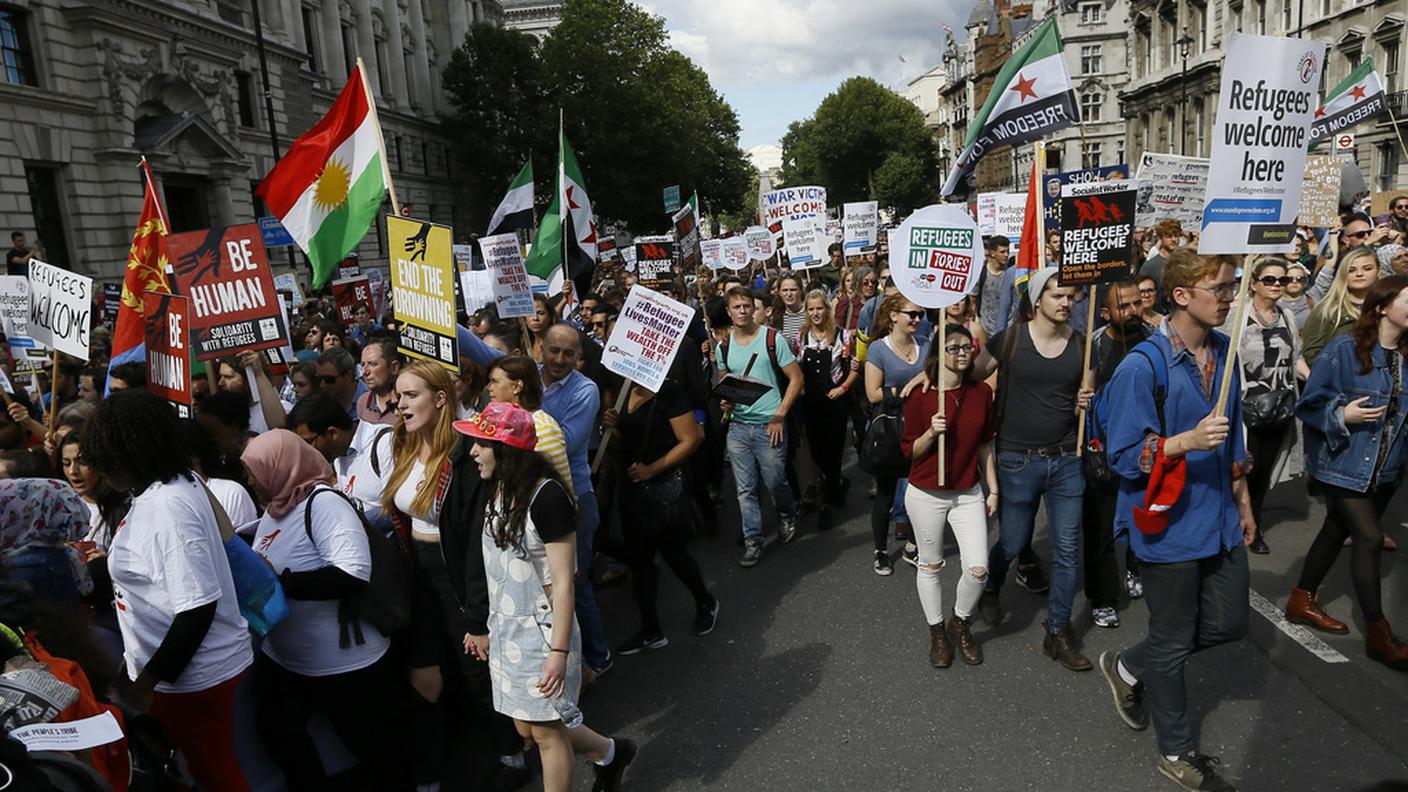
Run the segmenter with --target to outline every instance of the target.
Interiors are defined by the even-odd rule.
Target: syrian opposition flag
[[[1007,60],[997,75],[989,95],[970,126],[961,152],[941,191],[945,197],[956,192],[967,192],[977,163],[989,151],[1001,146],[1014,146],[1035,140],[1078,122],[1076,96],[1062,53],[1063,45],[1056,24],[1056,18],[1052,17],[1038,27],[1032,38]]]
[[[534,199],[532,164],[530,159],[513,180],[507,192],[490,219],[486,236],[491,236],[523,229],[531,229],[534,221],[533,207]]]
[[[307,255],[313,268],[313,288],[320,288],[334,272],[337,263],[360,243],[378,214],[389,181],[374,102],[370,100],[360,60],[328,114],[293,144],[255,191]]]
[[[1316,110],[1311,127],[1311,147],[1327,140],[1334,134],[1345,130],[1387,111],[1383,85],[1370,59],[1366,59],[1348,75],[1346,79],[1329,91],[1323,105]]]
[[[168,264],[166,219],[157,196],[151,172],[146,159],[142,158],[140,165],[143,173],[144,189],[143,205],[134,233],[125,270],[119,308],[113,335],[110,367],[127,362],[145,362],[145,314],[144,295],[146,291],[172,293],[166,273]]]
[[[574,295],[585,294],[590,287],[597,254],[597,234],[591,206],[573,150],[560,128],[559,139],[559,159],[553,197],[540,223],[525,267],[528,273],[549,282],[549,294],[560,294],[564,270],[574,283]]]

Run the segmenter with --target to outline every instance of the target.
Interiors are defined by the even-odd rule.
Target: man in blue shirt
[[[1158,771],[1188,790],[1234,790],[1217,772],[1217,759],[1198,752],[1183,679],[1187,658],[1210,647],[1241,639],[1247,628],[1249,585],[1246,545],[1256,533],[1244,474],[1251,468],[1243,440],[1238,366],[1234,366],[1225,416],[1215,409],[1222,372],[1228,364],[1229,338],[1213,330],[1225,320],[1237,288],[1232,257],[1199,255],[1190,247],[1171,252],[1162,275],[1172,312],[1153,336],[1125,357],[1108,386],[1108,461],[1121,480],[1114,532],[1127,535],[1138,560],[1150,615],[1147,638],[1123,651],[1102,653],[1099,665],[1114,695],[1119,715],[1132,729],[1144,729],[1152,719],[1159,752]]]

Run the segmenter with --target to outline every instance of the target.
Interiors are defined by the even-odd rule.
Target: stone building
[[[137,160],[149,158],[174,232],[253,220],[265,212],[252,190],[274,164],[271,126],[281,152],[327,110],[359,56],[365,61],[385,134],[389,165],[399,198],[412,215],[452,225],[459,218],[452,166],[438,118],[446,109],[440,86],[442,68],[472,22],[498,17],[496,0],[258,0],[268,65],[272,118],[265,101],[250,0],[4,0],[0,5],[0,135],[0,227],[41,239],[50,261],[108,281],[119,278],[143,197]],[[385,256],[380,221],[359,250],[366,257]]]
[[[561,19],[563,3],[544,0],[501,0],[500,4],[503,10],[503,25],[508,28],[518,30],[533,36],[540,42]]]

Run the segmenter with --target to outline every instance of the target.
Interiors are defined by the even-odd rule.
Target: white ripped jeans
[[[920,489],[912,481],[904,499],[911,520],[919,555],[916,589],[926,618],[930,626],[943,622],[942,588],[938,570],[943,564],[943,531],[946,524],[951,527],[959,548],[962,571],[958,581],[954,611],[957,616],[966,619],[970,617],[982,593],[987,576],[988,535],[984,495],[980,485],[961,491]]]

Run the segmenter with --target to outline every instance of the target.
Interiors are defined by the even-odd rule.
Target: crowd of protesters
[[[0,429],[0,491],[6,580],[26,580],[36,598],[81,612],[99,649],[83,656],[97,697],[155,717],[202,790],[247,790],[234,723],[236,701],[250,697],[259,744],[293,790],[326,788],[329,773],[308,725],[320,714],[376,789],[432,790],[464,764],[458,745],[472,737],[489,788],[518,789],[538,770],[544,790],[569,790],[579,756],[591,764],[597,790],[617,790],[638,746],[588,728],[579,697],[623,657],[668,648],[675,614],[660,613],[658,557],[693,598],[688,631],[701,640],[718,626],[722,600],[689,544],[721,534],[738,540],[741,567],[754,568],[806,530],[834,530],[841,507],[868,492],[872,571],[883,578],[912,565],[920,613],[930,629],[923,654],[935,668],[983,663],[982,636],[1002,621],[1005,580],[1047,599],[1042,651],[1070,671],[1100,669],[1131,728],[1156,727],[1159,770],[1188,789],[1229,789],[1194,739],[1181,669],[1191,654],[1246,632],[1248,552],[1304,554],[1285,617],[1329,634],[1351,631],[1316,596],[1345,546],[1369,658],[1408,669],[1408,648],[1394,636],[1382,607],[1379,557],[1396,546],[1380,525],[1404,466],[1408,335],[1408,197],[1396,198],[1389,224],[1347,212],[1337,232],[1302,230],[1296,254],[1236,259],[1196,254],[1196,236],[1169,220],[1137,234],[1142,260],[1126,280],[1084,289],[1060,284],[1058,239],[1047,243],[1045,268],[1019,273],[1008,238],[985,238],[983,269],[971,296],[947,310],[923,310],[896,290],[884,250],[793,273],[782,258],[738,272],[700,270],[661,288],[696,310],[666,382],[654,392],[607,371],[600,356],[635,279],[617,260],[602,264],[590,292],[536,297],[533,317],[504,321],[490,308],[461,315],[459,372],[401,356],[393,305],[381,316],[362,304],[343,327],[329,298],[312,296],[295,315],[295,359],[276,364],[252,351],[197,369],[193,419],[146,391],[143,365],[107,366],[99,332],[92,361],[61,360],[54,372],[17,372]],[[1270,490],[1302,474],[1328,511],[1310,548],[1282,546],[1264,509]],[[1149,637],[1092,661],[1081,652],[1077,590],[1083,581],[1089,625],[1114,630],[1130,600],[1148,601]],[[287,608],[275,619],[237,588],[239,543],[272,568]],[[594,589],[628,576],[638,613],[611,647]],[[712,387],[725,374],[753,379],[763,395],[750,403],[720,401]],[[945,608],[945,528],[958,545],[954,596]],[[1234,364],[1232,396],[1222,416],[1213,410],[1223,369]],[[1246,309],[1233,303],[1242,269],[1251,268]],[[1235,317],[1246,317],[1236,358],[1228,355]],[[1038,507],[1045,505],[1045,543],[1034,546]]]

